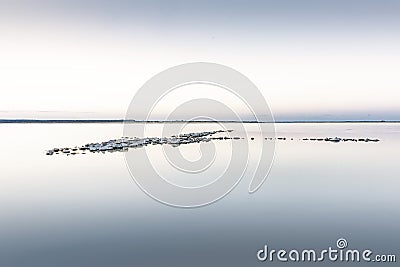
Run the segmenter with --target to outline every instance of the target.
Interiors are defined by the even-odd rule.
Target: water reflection
[[[122,153],[80,155],[73,157],[50,157],[45,155],[45,148],[89,143],[95,140],[106,140],[122,136],[122,126],[118,124],[18,124],[0,125],[2,136],[0,141],[1,177],[0,211],[2,215],[0,225],[0,262],[2,266],[165,266],[245,266],[259,264],[254,253],[266,243],[276,248],[326,247],[341,237],[345,237],[351,246],[395,253],[398,247],[399,203],[398,197],[400,170],[397,163],[400,132],[400,125],[387,123],[369,124],[277,124],[277,136],[294,136],[294,141],[278,141],[274,164],[266,183],[254,194],[248,194],[249,177],[245,177],[233,191],[218,203],[202,208],[189,210],[167,207],[153,200],[143,193],[132,180],[126,168]],[[309,136],[322,137],[331,136],[380,138],[378,143],[354,143],[304,142],[298,139]],[[207,131],[213,125],[193,124],[191,131]],[[193,145],[193,151],[184,151],[195,158],[198,149]]]

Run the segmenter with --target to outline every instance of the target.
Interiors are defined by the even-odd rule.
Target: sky
[[[124,117],[129,104],[138,89],[153,76],[170,67],[191,62],[214,62],[233,68],[245,75],[260,89],[277,120],[400,120],[400,1],[347,0],[325,1],[296,0],[270,1],[75,1],[0,1],[0,118],[103,118],[108,119]],[[167,106],[174,106],[178,97],[169,97]],[[192,86],[186,88],[187,92],[201,90]],[[213,90],[208,88],[209,95],[213,98]]]

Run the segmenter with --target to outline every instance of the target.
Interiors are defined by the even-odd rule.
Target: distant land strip
[[[193,121],[183,120],[151,120],[147,121],[141,120],[135,120],[113,119],[0,119],[0,123],[125,123],[123,122],[132,123],[187,123],[185,122],[194,123],[209,123],[213,122],[232,123],[273,123],[270,121],[259,121],[249,120],[245,121],[225,120],[216,121],[208,120],[197,120]],[[279,121],[274,121],[274,123],[400,123],[400,120],[277,120]]]

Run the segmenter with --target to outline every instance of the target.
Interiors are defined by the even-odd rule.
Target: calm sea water
[[[293,137],[295,140],[277,141],[275,159],[271,172],[261,189],[254,194],[249,194],[247,188],[250,181],[245,177],[229,195],[212,205],[195,209],[173,208],[159,203],[143,193],[133,181],[126,166],[123,153],[92,154],[71,156],[60,155],[46,156],[44,150],[55,147],[72,146],[121,137],[123,124],[0,124],[0,157],[1,161],[0,188],[0,266],[97,266],[227,266],[284,265],[289,263],[258,262],[255,253],[266,244],[275,249],[321,249],[335,246],[337,238],[346,238],[350,248],[370,249],[377,253],[399,254],[400,200],[399,196],[400,184],[399,150],[400,146],[400,123],[341,123],[276,124],[277,136]],[[334,137],[379,138],[379,143],[347,143],[305,142],[297,139],[305,137]],[[181,151],[193,160],[199,156],[198,145],[189,145]],[[190,130],[214,130],[213,124],[194,124]],[[224,142],[215,142],[216,146],[225,146]],[[154,128],[163,126],[155,124]]]

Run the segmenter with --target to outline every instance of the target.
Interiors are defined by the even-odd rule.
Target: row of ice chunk
[[[184,144],[207,142],[218,139],[241,139],[238,137],[210,137],[214,134],[232,132],[232,130],[217,130],[215,131],[207,131],[195,133],[188,133],[176,135],[172,135],[171,137],[147,137],[143,138],[133,137],[123,137],[119,139],[113,139],[105,142],[95,143],[89,143],[79,147],[68,148],[54,148],[46,151],[46,155],[61,154],[73,155],[76,154],[86,154],[86,152],[105,152],[126,151],[130,148],[138,148],[149,145],[162,145],[167,144],[175,147]]]

